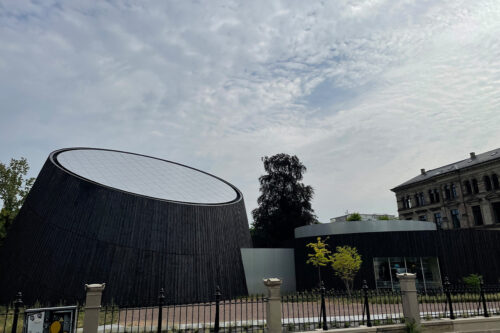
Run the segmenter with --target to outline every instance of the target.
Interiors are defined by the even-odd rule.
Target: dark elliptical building
[[[448,229],[492,227],[500,227],[500,148],[480,154],[471,153],[469,158],[434,169],[430,170],[421,169],[421,174],[392,189],[396,196],[400,219],[410,220],[433,221],[439,229]]]
[[[156,158],[119,151],[85,148],[60,149],[50,154],[17,217],[0,252],[0,301],[11,301],[17,291],[22,291],[26,302],[71,300],[83,297],[85,283],[106,283],[104,301],[120,304],[156,304],[159,288],[165,288],[167,302],[183,303],[211,298],[218,284],[226,297],[248,294],[240,249],[252,247],[243,197],[237,188],[221,179],[202,171],[176,163]]]

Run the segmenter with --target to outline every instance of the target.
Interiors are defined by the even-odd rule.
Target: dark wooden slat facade
[[[42,300],[56,302],[62,299],[84,298],[84,283],[107,283],[103,298],[107,302],[113,301],[119,304],[143,304],[156,301],[159,288],[165,287],[168,302],[191,302],[212,297],[218,284],[226,296],[247,295],[245,278],[240,251],[241,247],[252,247],[243,197],[238,190],[238,199],[230,203],[217,205],[198,205],[159,200],[136,195],[105,187],[82,179],[62,169],[49,157],[42,169],[17,218],[0,253],[0,301],[11,301],[17,291],[22,291],[26,301]]]
[[[330,235],[327,241],[330,250],[335,251],[336,246],[348,245],[356,247],[363,260],[360,270],[355,279],[355,287],[360,288],[362,284],[362,279],[366,279],[370,288],[375,288],[375,276],[373,262],[373,258],[378,257],[438,257],[441,277],[448,276],[451,282],[461,282],[462,277],[474,273],[482,275],[486,283],[500,283],[500,230],[485,230],[459,229],[457,230],[421,231],[391,232],[366,233],[335,235]],[[295,239],[295,261],[297,285],[298,290],[306,290],[317,287],[318,277],[317,269],[311,265],[306,264],[308,253],[312,251],[305,246],[309,243],[316,242],[316,237]],[[322,271],[322,278],[328,288],[345,288],[339,278],[335,277],[331,267],[324,267]],[[323,240],[327,237],[322,235]]]

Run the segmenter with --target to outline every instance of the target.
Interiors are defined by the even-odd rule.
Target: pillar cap
[[[101,283],[103,284],[85,284],[85,290],[88,291],[103,291],[105,287],[105,283]]]
[[[282,284],[282,280],[278,278],[266,278],[262,280],[264,281],[263,282],[266,286],[270,287],[274,286],[278,286]]]
[[[397,273],[396,275],[398,279],[416,279],[416,274],[412,273]]]

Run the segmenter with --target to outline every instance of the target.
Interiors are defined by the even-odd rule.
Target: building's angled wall
[[[0,254],[0,301],[11,301],[17,291],[22,291],[26,301],[71,299],[84,296],[84,283],[107,283],[103,299],[120,303],[140,303],[155,302],[160,288],[165,288],[168,301],[195,301],[213,296],[217,284],[225,296],[247,294],[245,278],[241,257],[240,247],[252,247],[243,199],[223,205],[204,205],[184,204],[152,199],[106,188],[79,178],[60,169],[49,158],[42,169],[17,218]]]
[[[296,289],[294,256],[294,248],[243,248],[241,250],[246,279],[248,294],[267,294],[267,289],[263,283],[263,278],[278,278],[282,279],[281,289],[282,293],[294,292]]]

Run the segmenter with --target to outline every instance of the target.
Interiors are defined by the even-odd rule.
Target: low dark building
[[[226,296],[247,294],[240,247],[252,247],[242,193],[229,183],[209,174],[177,163],[141,155],[117,151],[83,148],[54,151],[45,163],[10,232],[0,255],[0,301],[11,301],[17,291],[22,291],[26,301],[42,300],[55,301],[83,296],[85,283],[106,283],[105,300],[117,303],[145,303],[156,300],[159,288],[165,287],[167,301],[186,302],[212,297],[218,284]]]
[[[295,250],[295,260],[297,289],[306,290],[318,286],[317,268],[306,264],[310,250],[306,245],[316,241],[317,237],[328,238],[327,242],[331,250],[335,252],[335,247],[347,245],[356,247],[363,262],[354,282],[356,288],[362,287],[362,280],[366,280],[370,288],[398,288],[397,273],[411,272],[417,274],[417,284],[421,289],[441,287],[444,276],[448,276],[451,282],[461,282],[463,277],[473,273],[482,275],[486,283],[500,283],[500,231],[492,230],[461,229],[455,230],[437,230],[433,222],[398,221],[378,221],[336,222],[328,224],[301,227],[296,229]],[[322,277],[327,287],[334,288],[344,288],[340,279],[336,277],[329,266],[323,269]]]

